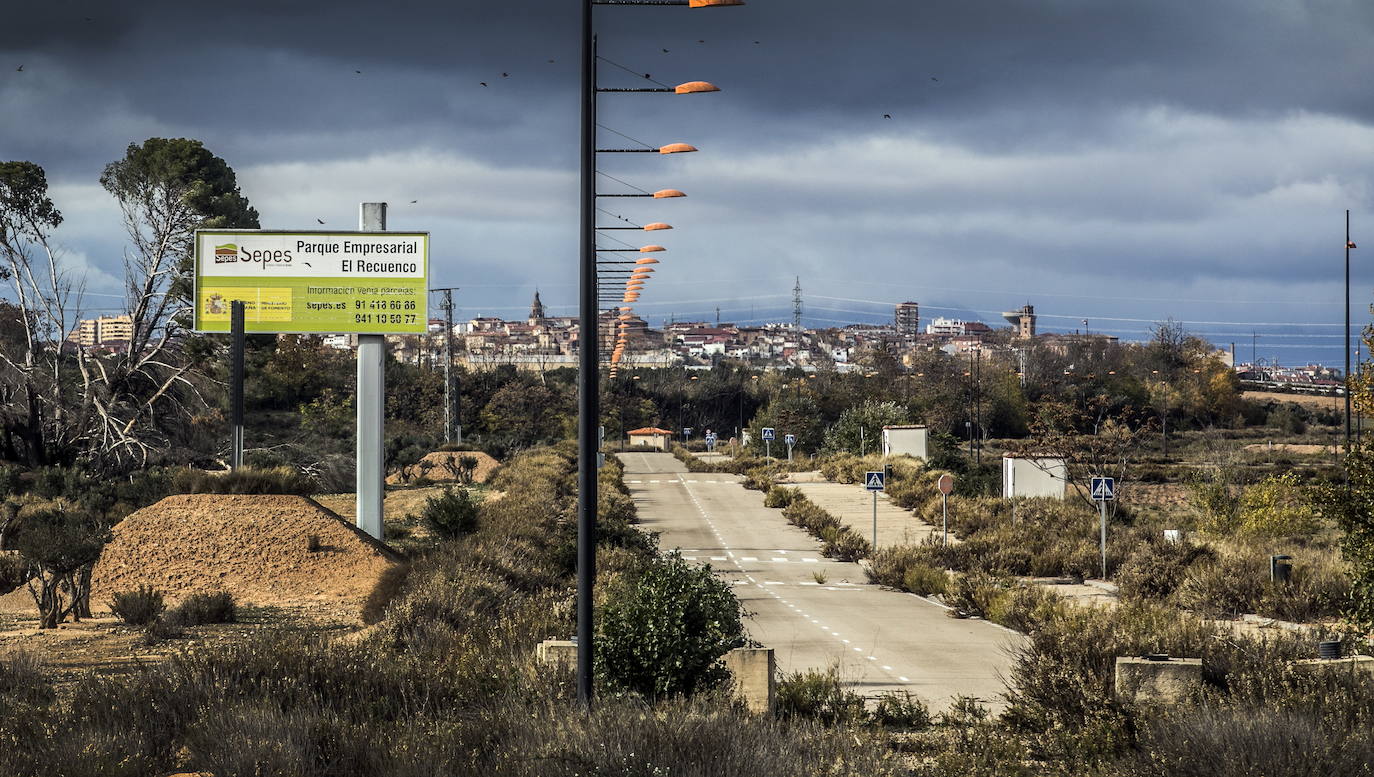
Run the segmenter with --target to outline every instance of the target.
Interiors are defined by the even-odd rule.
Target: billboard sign
[[[250,333],[353,334],[424,334],[427,330],[429,233],[425,232],[344,232],[241,230],[197,230],[195,245],[195,330],[199,332],[229,332],[231,301],[245,302],[245,330]]]

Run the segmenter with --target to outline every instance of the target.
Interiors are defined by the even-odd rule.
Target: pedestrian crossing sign
[[[871,471],[866,473],[865,480],[865,489],[872,491],[880,491],[884,490],[885,482],[885,473],[882,471]]]
[[[1093,477],[1091,480],[1091,497],[1093,501],[1115,501],[1115,487],[1114,478],[1108,477]]]

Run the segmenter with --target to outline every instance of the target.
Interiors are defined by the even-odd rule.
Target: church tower
[[[528,322],[530,326],[535,326],[541,324],[545,318],[545,310],[540,298],[538,290],[536,290],[531,307]]]

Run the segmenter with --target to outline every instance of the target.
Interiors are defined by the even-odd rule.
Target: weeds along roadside
[[[1284,525],[1309,527],[1315,519],[1283,520],[1283,506],[1270,511],[1276,519],[1267,521],[1255,511],[1228,524],[1209,523],[1210,531],[1192,532],[1196,538],[1177,543],[1163,540],[1164,528],[1195,528],[1190,518],[1141,517],[1123,507],[1113,519],[1107,557],[1108,573],[1125,598],[1165,602],[1208,617],[1231,618],[1248,613],[1300,622],[1329,621],[1339,616],[1350,592],[1351,582],[1328,526],[1296,534],[1284,533]],[[945,547],[933,539],[918,546],[882,548],[870,558],[869,579],[881,584],[923,595],[942,593],[944,569],[981,577],[983,587],[1017,588],[1007,577],[1048,577],[1078,580],[1100,576],[1099,518],[1095,510],[1077,501],[1036,498],[1009,502],[1000,498],[959,496],[950,496],[949,527],[957,542]],[[941,503],[935,484],[941,472],[895,458],[887,490],[890,500],[934,526],[942,522]],[[865,471],[883,468],[883,458],[839,455],[823,460],[821,474],[835,482],[859,482]],[[1278,554],[1292,556],[1293,572],[1288,583],[1269,582],[1269,557]],[[1276,529],[1265,533],[1251,530],[1256,524]],[[1258,485],[1262,493],[1275,487],[1265,480]]]
[[[506,496],[482,505],[476,527],[419,557],[375,626],[355,641],[330,640],[298,632],[266,634],[222,645],[197,646],[123,676],[85,677],[67,694],[57,695],[25,656],[0,661],[0,774],[140,775],[201,770],[222,777],[243,774],[430,775],[439,772],[521,776],[666,771],[676,774],[804,775],[824,763],[834,775],[899,774],[897,761],[873,733],[747,715],[716,693],[662,697],[651,703],[632,692],[603,689],[594,715],[583,715],[572,699],[572,675],[536,666],[531,653],[540,639],[571,634],[573,609],[571,572],[575,467],[570,445],[529,452],[510,461],[493,485]],[[653,543],[632,526],[634,512],[613,459],[602,471],[599,591],[602,606],[616,576],[627,579],[654,557]]]

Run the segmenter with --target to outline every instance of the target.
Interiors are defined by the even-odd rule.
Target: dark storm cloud
[[[961,2],[755,0],[741,9],[599,8],[602,55],[666,83],[705,78],[727,91],[704,97],[605,96],[601,123],[647,143],[692,142],[703,154],[607,160],[606,171],[642,187],[678,186],[692,195],[679,204],[614,203],[628,218],[677,222],[666,242],[675,257],[644,302],[704,297],[703,278],[760,277],[784,295],[794,274],[821,280],[839,296],[873,300],[885,292],[835,268],[861,266],[916,297],[924,286],[965,288],[972,276],[1024,291],[1006,299],[960,295],[923,298],[979,310],[1014,304],[1030,293],[1087,292],[1089,276],[1143,291],[1132,316],[1202,318],[1201,303],[1166,304],[1158,300],[1224,298],[1243,284],[1256,300],[1333,294],[1331,283],[1312,274],[1329,259],[1331,221],[1344,207],[1367,208],[1374,188],[1373,4],[1360,0],[1131,0],[969,0]],[[570,230],[575,230],[578,3],[568,0],[439,3],[249,2],[216,5],[158,0],[116,5],[77,0],[7,8],[0,47],[0,156],[45,164],[63,196],[65,238],[94,265],[118,274],[118,218],[93,181],[126,144],[154,135],[197,137],[232,163],[266,223],[285,228],[316,219],[348,226],[360,199],[421,200],[392,214],[400,226],[434,229],[443,271],[468,276],[474,306],[519,308],[536,282],[571,300]],[[643,80],[603,63],[603,83],[640,86]],[[1108,310],[1049,296],[1066,316]],[[1293,320],[1330,315],[1317,307]],[[633,142],[607,133],[607,146]]]

